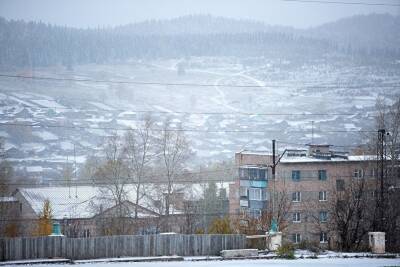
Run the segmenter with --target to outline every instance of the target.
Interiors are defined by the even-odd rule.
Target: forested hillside
[[[398,20],[389,15],[379,15],[385,17],[356,17],[304,31],[281,27],[266,26],[258,22],[237,20],[207,16],[191,16],[165,21],[151,21],[112,28],[86,29],[78,29],[31,22],[0,20],[0,68],[6,70],[57,65],[63,65],[71,69],[76,65],[91,63],[108,63],[124,61],[131,58],[173,58],[191,56],[265,56],[271,58],[290,58],[294,60],[298,58],[319,58],[329,53],[357,56],[387,57],[400,54],[399,46],[395,45],[400,36],[395,26]],[[366,29],[370,23],[370,19],[374,19],[374,30],[371,35]],[[380,26],[385,27],[386,31],[380,31]],[[368,47],[359,45],[360,41],[363,44],[367,43]],[[361,41],[367,38],[368,42]],[[375,38],[380,41],[374,42]]]

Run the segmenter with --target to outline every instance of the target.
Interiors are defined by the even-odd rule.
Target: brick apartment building
[[[230,214],[238,214],[243,217],[259,218],[263,212],[271,212],[276,217],[279,212],[283,218],[279,224],[283,235],[284,241],[296,243],[306,240],[322,247],[334,246],[337,236],[329,226],[332,212],[331,199],[347,189],[355,181],[363,179],[370,188],[374,185],[377,164],[375,155],[352,156],[345,153],[332,151],[329,145],[309,145],[308,149],[300,150],[286,150],[276,168],[275,182],[271,177],[272,154],[265,152],[244,151],[236,153],[235,158],[236,166],[238,166],[238,177],[235,183],[231,185],[229,198],[230,202]]]

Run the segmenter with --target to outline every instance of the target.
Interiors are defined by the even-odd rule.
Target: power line
[[[290,86],[286,85],[256,85],[220,84],[192,83],[178,83],[156,82],[150,81],[152,82],[139,81],[105,80],[93,79],[61,78],[54,77],[36,76],[13,75],[5,74],[0,74],[0,77],[9,78],[25,79],[36,80],[42,80],[63,82],[67,81],[71,82],[87,82],[96,83],[119,84],[146,85],[171,86],[177,86],[200,87],[213,87],[217,86],[220,87],[243,88],[286,88]],[[360,86],[340,85],[333,86],[319,85],[314,85],[302,86],[308,88],[324,88],[328,89],[343,88],[357,89],[370,88],[389,88],[396,87],[400,86],[400,84],[389,84],[379,85],[368,84]]]
[[[396,7],[400,7],[400,4],[383,3],[361,2],[362,1],[354,2],[336,1],[332,1],[312,0],[280,0],[278,1],[287,2],[307,3],[324,4],[328,4],[333,5],[331,4],[342,5],[352,5],[371,6],[381,6]]]
[[[7,122],[5,123],[0,123],[0,127],[3,126],[29,127],[53,128],[76,129],[86,130],[90,129],[116,131],[130,131],[139,130],[139,128],[127,128],[105,127],[86,126],[68,125],[54,125],[38,123],[36,124],[14,123]],[[282,133],[282,130],[242,130],[238,129],[234,130],[220,130],[198,129],[168,128],[164,129],[158,128],[150,128],[150,130],[162,132],[162,131],[171,132],[192,132],[215,133]],[[375,130],[319,130],[315,133],[373,133],[378,132]],[[291,133],[301,133],[308,132],[308,130],[290,130]]]

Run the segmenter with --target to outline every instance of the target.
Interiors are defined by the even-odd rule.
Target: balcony
[[[268,184],[266,180],[240,180],[240,186],[248,187],[261,188],[266,188]]]

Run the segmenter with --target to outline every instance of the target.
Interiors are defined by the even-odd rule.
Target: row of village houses
[[[242,151],[235,154],[235,161],[238,171],[232,182],[218,183],[219,190],[227,199],[221,198],[223,208],[219,210],[221,216],[234,216],[259,219],[260,223],[264,212],[268,211],[280,220],[279,224],[285,240],[297,243],[306,240],[318,243],[322,246],[327,246],[334,238],[328,223],[332,210],[330,198],[349,188],[355,179],[363,179],[372,185],[376,185],[377,155],[349,155],[331,150],[329,145],[309,145],[308,150],[288,149],[281,159],[276,169],[276,180],[271,179],[272,156],[269,152],[251,151]],[[140,205],[136,210],[134,202],[126,200],[120,206],[114,205],[110,199],[98,197],[100,188],[91,186],[38,188],[18,188],[11,197],[3,198],[3,204],[13,208],[13,217],[28,220],[37,219],[43,208],[43,201],[47,199],[52,203],[53,218],[61,223],[64,234],[68,236],[92,236],[117,233],[123,228],[132,227],[131,232],[137,234],[157,233],[161,231],[167,217],[169,221],[168,231],[179,232],[189,232],[187,203],[196,203],[204,194],[205,186],[200,184],[176,186],[169,216],[163,213],[163,196],[154,197],[150,192],[161,193],[151,186],[143,188],[143,194],[140,198]],[[129,221],[121,225],[114,221],[109,221],[122,207]],[[23,234],[29,234],[28,225]],[[128,188],[129,195],[136,191]],[[133,194],[128,199],[136,199]],[[190,227],[191,232],[197,228]],[[266,228],[260,227],[261,232]],[[111,226],[118,229],[111,230]]]

